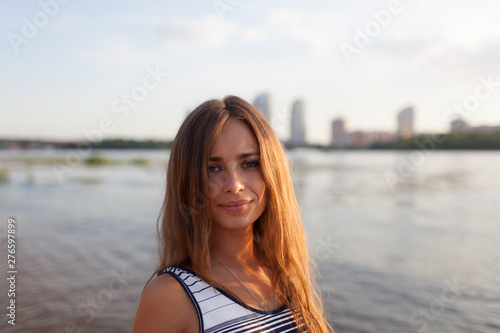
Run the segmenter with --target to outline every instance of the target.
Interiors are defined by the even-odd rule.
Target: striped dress
[[[253,308],[241,303],[230,295],[219,289],[213,287],[202,280],[193,272],[184,268],[172,267],[168,267],[160,274],[168,274],[174,277],[182,286],[192,301],[197,311],[199,322],[200,332],[209,333],[263,332],[276,333],[280,332],[299,333],[298,329],[291,311],[285,305],[273,311],[263,311]]]

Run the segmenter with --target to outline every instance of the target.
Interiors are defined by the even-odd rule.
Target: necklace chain
[[[249,293],[259,304],[264,310],[264,311],[268,311],[266,308],[257,298],[252,292],[249,288],[247,288],[245,284],[238,278],[234,272],[221,261],[214,255],[212,253],[211,256],[215,259],[225,268],[233,275],[236,279]],[[276,296],[273,288],[274,308],[275,311],[277,307],[276,302]]]

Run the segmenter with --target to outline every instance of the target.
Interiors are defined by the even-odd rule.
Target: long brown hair
[[[189,114],[181,126],[173,143],[168,164],[166,192],[157,226],[160,246],[160,260],[153,276],[170,266],[183,266],[190,269],[216,287],[225,288],[211,279],[209,243],[212,223],[207,192],[207,165],[211,149],[225,122],[230,118],[244,120],[249,125],[256,137],[260,150],[260,164],[267,195],[267,206],[263,214],[253,225],[254,241],[258,258],[267,265],[271,273],[273,287],[277,295],[292,311],[298,324],[304,323],[300,330],[325,333],[331,328],[324,318],[322,304],[311,273],[311,262],[307,249],[307,244],[283,146],[265,117],[249,103],[236,96],[228,96],[221,100],[210,100],[202,104]]]

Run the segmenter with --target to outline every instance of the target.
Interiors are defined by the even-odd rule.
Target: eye
[[[220,171],[220,167],[217,165],[209,165],[208,168],[208,173],[210,174],[215,172]]]
[[[253,160],[249,161],[244,162],[243,166],[246,168],[254,168],[259,166],[259,161]]]

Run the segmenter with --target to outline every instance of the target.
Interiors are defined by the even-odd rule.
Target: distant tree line
[[[458,132],[438,134],[431,135],[427,134],[420,135],[409,139],[400,139],[392,143],[375,143],[369,148],[374,149],[423,149],[424,145],[427,149],[441,149],[486,150],[495,150],[500,149],[500,131],[498,132],[489,133],[473,132]]]
[[[172,141],[162,140],[152,140],[116,139],[106,139],[99,142],[77,141],[58,141],[18,139],[4,139],[0,138],[0,149],[75,149],[84,146],[88,146],[89,144],[95,149],[169,149],[172,145]]]
[[[309,148],[325,150],[358,150],[362,149],[385,150],[397,150],[430,149],[449,150],[453,149],[460,150],[500,150],[500,131],[497,132],[460,132],[433,134],[424,134],[406,139],[401,138],[392,142],[377,142],[368,147],[359,147],[351,146],[343,148],[335,148],[331,146],[313,144],[309,144],[298,146],[294,145],[289,142],[285,142],[286,149],[305,148]]]
[[[101,141],[97,143],[93,143],[92,146],[97,149],[170,149],[172,145],[172,141],[158,140],[144,140],[122,139],[107,139]]]
[[[500,131],[487,133],[481,132],[459,132],[436,134],[424,134],[406,139],[400,139],[393,142],[385,143],[375,143],[366,149],[452,149],[475,150],[500,150]],[[96,143],[91,143],[93,148],[98,149],[170,149],[172,145],[172,141],[168,140],[159,140],[111,139],[107,139]],[[34,149],[54,148],[58,149],[77,148],[86,144],[83,142],[53,142],[38,140],[24,140],[0,139],[0,149]],[[283,143],[287,149],[302,148],[308,148],[326,150],[332,150],[336,148],[327,145],[311,144],[295,146],[288,142]],[[347,149],[359,149],[361,148],[349,147]]]

